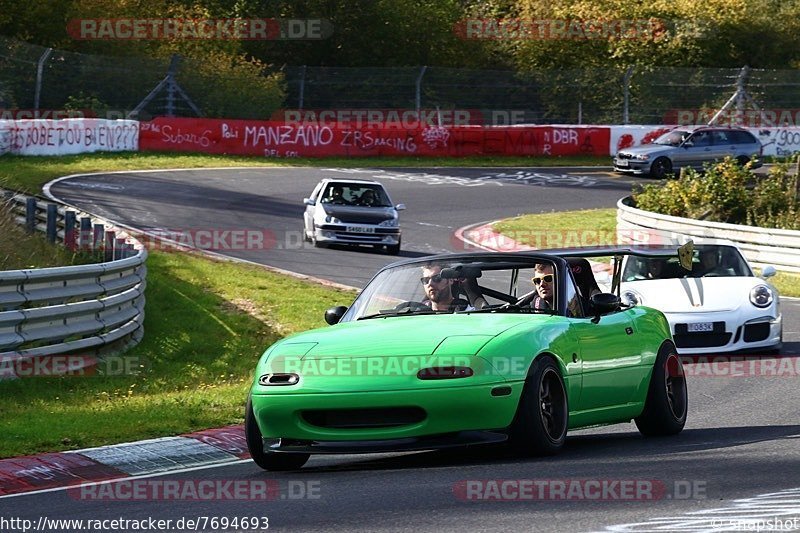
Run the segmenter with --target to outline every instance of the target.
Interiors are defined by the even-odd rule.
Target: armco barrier
[[[71,235],[75,235],[73,242],[78,249],[97,251],[99,246],[112,256],[110,261],[76,266],[18,270],[0,272],[0,364],[3,370],[0,377],[9,377],[9,369],[22,360],[44,356],[70,354],[99,354],[122,350],[139,342],[143,335],[147,251],[131,237],[119,238],[115,232],[105,232],[104,239],[98,239],[99,229],[108,227],[104,220],[92,227],[88,222],[97,222],[82,216],[83,226],[64,227],[65,220],[74,221],[69,211],[58,208],[57,235],[60,240],[70,242]],[[5,193],[6,201],[18,223],[25,223],[41,231],[52,225],[42,219],[47,208],[38,202],[32,217],[27,196]]]
[[[773,265],[779,270],[800,272],[800,231],[777,229],[704,221],[671,216],[645,211],[632,207],[632,200],[630,196],[618,200],[617,205],[617,230],[622,239],[631,242],[639,236],[642,244],[666,244],[685,243],[689,238],[699,243],[704,242],[728,241],[737,245],[750,263],[759,267]]]

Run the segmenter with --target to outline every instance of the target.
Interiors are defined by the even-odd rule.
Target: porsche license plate
[[[689,333],[698,332],[712,332],[714,328],[712,322],[702,322],[700,323],[691,323],[687,324],[687,330]]]
[[[370,227],[347,226],[346,230],[347,232],[356,233],[374,233],[374,228]]]
[[[622,159],[618,159],[617,162],[617,166],[620,167],[628,167],[629,165],[629,164],[628,160]]]

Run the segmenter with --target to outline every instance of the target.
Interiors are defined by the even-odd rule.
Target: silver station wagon
[[[304,238],[313,243],[315,247],[323,247],[332,244],[359,245],[368,245],[395,255],[401,251],[401,233],[398,212],[405,209],[405,204],[394,205],[383,185],[376,181],[324,179],[318,183],[309,197],[304,199],[305,208],[304,219]]]
[[[650,144],[620,150],[613,159],[614,171],[649,176],[660,180],[672,173],[678,175],[681,168],[688,167],[701,171],[705,163],[719,161],[729,156],[737,160],[741,166],[753,160],[752,168],[761,167],[762,146],[759,140],[746,129],[733,127],[699,126],[677,128],[662,135]]]

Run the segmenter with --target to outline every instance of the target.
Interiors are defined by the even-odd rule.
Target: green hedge
[[[749,164],[743,167],[730,158],[709,167],[702,173],[686,168],[677,179],[646,185],[635,190],[633,196],[636,207],[643,210],[669,215],[695,219],[772,228],[800,229],[797,174],[790,173],[790,168],[798,164],[798,155],[793,160],[777,164],[771,168],[767,176],[757,176],[752,172]]]

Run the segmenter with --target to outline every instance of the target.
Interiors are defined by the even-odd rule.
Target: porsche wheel
[[[565,387],[559,370],[552,358],[544,356],[536,359],[527,378],[509,438],[511,446],[515,451],[528,455],[552,455],[558,453],[565,443],[568,423],[568,405]]]
[[[635,419],[636,426],[644,436],[660,436],[677,434],[684,428],[688,411],[688,393],[685,375],[681,361],[674,346],[670,343],[665,343],[659,351],[652,374],[644,409],[641,415]]]
[[[247,445],[252,459],[260,468],[270,471],[282,471],[295,470],[300,468],[309,460],[310,454],[301,454],[268,452],[264,451],[262,435],[257,425],[250,398],[248,398],[245,416],[245,433]]]

